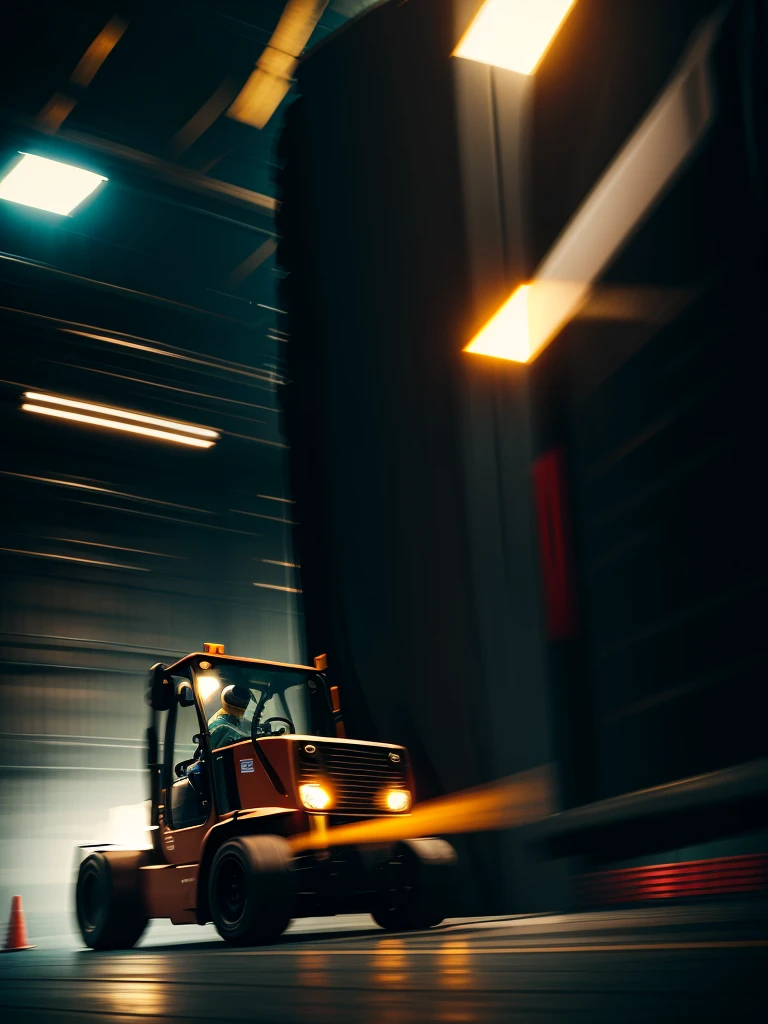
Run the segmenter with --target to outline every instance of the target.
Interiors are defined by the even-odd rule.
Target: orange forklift
[[[175,924],[214,922],[223,939],[239,946],[275,941],[293,918],[367,911],[387,931],[428,928],[441,922],[447,913],[456,856],[452,846],[440,839],[412,839],[390,844],[318,847],[293,853],[291,840],[310,831],[324,839],[329,826],[365,819],[409,814],[413,799],[413,781],[406,749],[400,745],[346,739],[336,687],[329,685],[324,656],[313,667],[226,656],[223,645],[205,643],[203,652],[189,654],[169,667],[159,663],[151,668],[147,698],[151,710],[146,742],[151,802],[151,848],[131,850],[109,846],[82,847],[75,897],[78,922],[85,945],[98,950],[132,948],[152,918],[168,918]]]

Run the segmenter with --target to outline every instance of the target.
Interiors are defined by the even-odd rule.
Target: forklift
[[[149,670],[147,749],[151,810],[147,848],[127,849],[106,845],[82,847],[76,890],[76,916],[85,945],[96,950],[133,948],[152,918],[165,918],[176,924],[214,924],[223,939],[238,946],[275,942],[293,918],[367,911],[387,931],[429,928],[442,922],[449,908],[457,854],[448,843],[436,837],[338,847],[326,842],[329,828],[354,821],[408,815],[415,796],[408,751],[399,745],[346,738],[337,686],[329,685],[325,656],[315,659],[315,667],[228,656],[221,644],[206,643],[202,652],[189,654],[170,666],[158,663]],[[310,850],[297,838],[313,833]]]

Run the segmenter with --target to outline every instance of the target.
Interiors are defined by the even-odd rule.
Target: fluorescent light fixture
[[[576,0],[486,0],[454,50],[453,55],[528,75],[533,74]]]
[[[185,435],[168,432],[109,419],[81,414],[62,409],[49,408],[25,402],[21,407],[23,411],[35,413],[108,428],[120,431],[143,435],[195,447],[210,448],[215,442]]]
[[[182,422],[153,417],[118,408],[83,402],[42,393],[25,392],[24,397],[32,401],[47,403],[99,414],[103,414],[181,432],[214,439],[219,439],[219,434],[214,430]]]
[[[719,26],[717,15],[702,28],[690,47],[681,67],[591,190],[535,272],[532,281],[518,287],[463,351],[525,363],[535,357],[585,305],[594,285],[659,200],[703,138],[714,117],[714,102],[708,67],[708,57]]]
[[[500,308],[463,351],[521,362],[526,362],[530,356],[528,302],[529,285],[521,285]]]
[[[0,182],[0,198],[7,201],[61,215],[70,215],[100,184],[108,179],[102,175],[68,164],[22,152],[22,158]]]

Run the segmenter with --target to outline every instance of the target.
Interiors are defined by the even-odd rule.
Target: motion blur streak
[[[464,350],[525,363],[538,354],[580,310],[588,298],[591,287],[644,220],[701,141],[713,120],[714,102],[708,62],[721,20],[715,15],[696,35],[676,75],[594,186],[536,272],[530,285],[521,285]]]
[[[278,517],[237,509],[231,509],[230,511],[236,514],[243,515],[270,521],[290,525],[294,525],[296,524],[292,521]]]
[[[77,481],[29,474],[18,473],[4,470],[0,470],[0,475],[46,484],[71,488],[121,497],[134,501],[167,507],[202,513],[208,515],[214,515],[214,512],[195,506],[186,505],[153,498]]]
[[[175,555],[151,550],[106,544],[90,540],[81,540],[73,538],[57,537],[51,537],[50,539],[65,543],[79,544],[83,546],[92,547],[104,548],[109,550],[124,551],[132,553],[153,555],[157,557],[170,558],[177,560],[184,560],[185,556]]]
[[[67,556],[58,554],[11,548],[0,547],[0,551],[27,556],[56,559],[70,562],[87,564],[105,567],[127,569],[136,571],[149,572],[149,569],[133,566],[122,563],[115,563],[72,556]]]
[[[215,442],[154,429],[116,421],[112,421],[104,418],[74,413],[65,410],[51,409],[25,402],[21,407],[24,411],[56,417],[121,431],[143,435],[195,447],[206,448],[212,447]]]
[[[270,584],[257,582],[253,582],[253,586],[272,590],[294,593],[302,593],[300,589],[284,586]]]
[[[83,337],[154,354],[185,361],[189,363],[227,371],[273,384],[273,378],[264,374],[249,371],[239,364],[222,361],[217,362],[195,358],[181,351],[172,351],[168,349],[150,346],[101,334],[76,330],[69,328],[63,328],[68,333],[75,334]]]
[[[57,361],[57,365],[73,368],[81,372],[97,373],[99,375],[127,381],[147,386],[189,395],[198,398],[208,399],[233,405],[241,405],[250,409],[257,409],[272,413],[277,411],[272,407],[261,405],[251,402],[247,402],[214,394],[186,388],[176,387],[163,382],[153,381],[124,374],[114,373],[103,369],[59,361]],[[252,420],[258,423],[265,422],[260,420]]]
[[[323,834],[307,833],[290,839],[291,848],[294,852],[331,846],[359,843],[387,842],[428,835],[439,835],[491,831],[525,825],[545,818],[552,810],[552,791],[549,769],[541,767],[483,786],[437,798],[417,805],[411,814],[389,818],[378,818],[330,828]]]
[[[167,420],[133,412],[118,408],[105,406],[34,392],[26,392],[24,397],[30,400],[69,407],[91,412],[99,413],[170,429],[176,431],[216,439],[220,436],[216,431],[178,421]]]

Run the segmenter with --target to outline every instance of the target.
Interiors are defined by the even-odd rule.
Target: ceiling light
[[[463,351],[499,358],[503,358],[522,363],[527,362],[531,355],[528,300],[530,285],[520,285]]]
[[[93,172],[57,161],[30,154],[23,153],[22,158],[0,182],[0,198],[22,205],[62,215],[70,215],[107,178]]]
[[[208,440],[118,421],[109,419],[81,414],[62,409],[49,408],[24,402],[21,407],[23,411],[31,412],[93,425],[125,432],[133,433],[196,447],[207,448],[212,447],[215,442]]]
[[[107,415],[182,432],[215,439],[219,439],[219,434],[214,430],[182,422],[158,418],[114,407],[105,406],[34,392],[25,392],[24,397],[30,400]]]
[[[486,0],[454,50],[453,55],[528,75],[534,72],[576,0]]]

